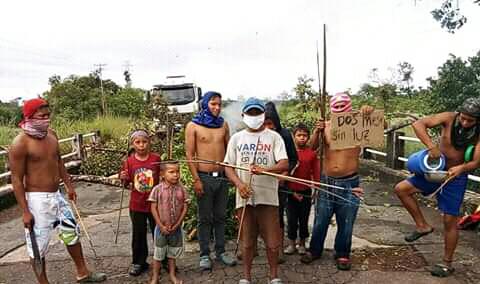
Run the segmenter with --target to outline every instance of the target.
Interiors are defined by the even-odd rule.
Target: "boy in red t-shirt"
[[[131,191],[129,207],[130,211],[130,217],[132,224],[132,264],[128,274],[136,276],[149,269],[149,265],[146,261],[148,255],[147,232],[147,222],[153,235],[155,225],[155,221],[150,211],[150,204],[147,200],[152,189],[159,181],[159,163],[161,160],[158,154],[150,152],[150,138],[147,132],[143,130],[135,130],[130,137],[130,142],[135,152],[129,156],[123,164],[120,174],[120,178],[126,187],[127,185]]]
[[[287,204],[287,212],[288,236],[289,244],[283,253],[288,254],[292,254],[296,252],[295,242],[297,238],[297,230],[300,241],[299,242],[298,253],[302,255],[306,253],[305,241],[309,234],[308,229],[308,220],[310,212],[312,189],[307,186],[290,182],[287,187],[293,192],[289,196]],[[320,164],[316,152],[307,146],[310,133],[308,128],[303,123],[298,124],[293,133],[298,157],[298,166],[294,171],[293,176],[298,178],[317,181],[320,181]]]

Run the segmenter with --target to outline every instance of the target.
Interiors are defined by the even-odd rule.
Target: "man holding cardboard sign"
[[[324,243],[330,222],[331,218],[335,214],[338,227],[335,242],[335,257],[338,269],[343,270],[349,270],[351,267],[350,255],[353,225],[357,214],[359,203],[359,198],[363,193],[363,189],[359,187],[360,180],[358,175],[359,159],[361,148],[358,143],[352,143],[346,148],[342,146],[333,149],[332,144],[341,140],[333,137],[335,131],[333,131],[334,123],[329,120],[326,124],[322,121],[318,123],[310,142],[313,149],[318,148],[318,132],[325,130],[325,154],[323,165],[324,172],[322,178],[322,182],[340,187],[343,189],[328,189],[331,194],[324,191],[319,192],[316,198],[315,209],[315,217],[309,253],[301,258],[302,263],[310,263],[315,260],[320,258],[324,247]],[[352,109],[351,98],[345,93],[338,93],[330,99],[330,109],[333,115],[342,115],[353,114]],[[359,114],[354,116],[362,125],[363,117],[367,117],[372,114],[373,108],[369,106],[363,106]],[[349,123],[351,126],[353,116],[349,116]]]
[[[375,111],[368,115],[365,115],[361,112],[349,112],[335,113],[333,112],[330,120],[331,124],[330,137],[330,149],[337,150],[351,148],[355,148],[356,146],[367,147],[382,147],[384,143],[384,138],[383,134],[384,128],[384,116],[383,109],[379,111]]]

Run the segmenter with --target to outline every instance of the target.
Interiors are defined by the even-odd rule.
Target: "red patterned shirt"
[[[163,224],[167,226],[171,226],[175,225],[180,217],[183,210],[188,200],[188,193],[181,184],[171,185],[163,181],[156,185],[150,194],[148,201],[156,203],[159,214],[160,220]]]
[[[131,191],[129,207],[131,211],[144,212],[150,212],[150,205],[147,201],[148,197],[154,186],[158,184],[159,180],[159,164],[157,163],[161,161],[160,155],[154,153],[150,153],[148,158],[144,161],[138,160],[133,153],[123,164],[122,169],[123,170],[128,172],[128,179],[124,181],[127,185],[131,183]]]

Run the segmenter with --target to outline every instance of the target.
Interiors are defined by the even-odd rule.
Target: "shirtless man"
[[[445,185],[441,192],[436,194],[439,210],[443,213],[444,235],[445,246],[444,251],[443,264],[436,264],[430,272],[433,276],[445,277],[451,275],[454,271],[452,264],[453,256],[458,240],[457,222],[460,214],[460,209],[466,188],[468,173],[480,167],[480,98],[469,98],[459,107],[458,112],[446,112],[433,115],[416,121],[412,126],[417,136],[428,149],[430,158],[438,159],[443,154],[446,159],[446,166],[448,170],[448,177],[455,177]],[[395,185],[395,192],[416,223],[416,230],[404,238],[408,242],[412,242],[432,232],[433,228],[425,219],[414,196],[416,192],[425,195],[433,193],[441,184],[428,182],[423,176],[415,175]],[[427,129],[441,125],[440,145],[436,145],[428,134]],[[465,160],[465,150],[470,145],[476,146],[472,157],[469,162]]]
[[[323,166],[324,172],[322,178],[322,182],[344,188],[345,189],[335,189],[331,188],[325,189],[343,198],[337,197],[322,191],[317,192],[315,206],[315,216],[309,252],[300,259],[304,263],[309,263],[321,257],[324,247],[324,243],[330,222],[334,213],[335,215],[338,228],[334,245],[337,268],[341,270],[349,270],[351,266],[350,256],[353,227],[357,213],[359,204],[359,198],[363,191],[359,186],[360,181],[358,173],[359,165],[359,156],[361,151],[360,147],[338,150],[333,150],[328,147],[331,141],[330,132],[330,124],[328,121],[325,126],[325,148]],[[330,108],[332,113],[350,112],[352,108],[351,98],[345,93],[338,93],[330,99]],[[319,132],[324,129],[324,124],[320,121],[315,129],[310,142],[313,150],[318,148],[319,140],[318,142]],[[369,106],[363,106],[360,111],[365,115],[369,115],[374,109]]]
[[[49,129],[49,120],[50,112],[47,102],[42,99],[32,99],[24,103],[23,110],[23,119],[19,126],[24,130],[13,141],[9,149],[9,159],[11,167],[13,188],[17,202],[23,212],[23,221],[26,232],[27,248],[38,283],[49,283],[46,275],[45,264],[45,257],[48,247],[51,231],[56,227],[59,237],[64,243],[75,264],[77,272],[77,282],[100,282],[106,280],[106,274],[90,272],[86,265],[79,239],[79,228],[75,220],[74,215],[68,203],[58,189],[61,179],[64,183],[70,200],[76,202],[77,195],[60,156],[58,140],[55,132]],[[28,231],[34,232],[43,266],[41,272],[36,270],[33,262],[34,254]]]
[[[194,182],[194,190],[197,196],[198,206],[198,232],[200,248],[200,261],[199,265],[202,270],[211,270],[212,266],[210,258],[210,250],[209,245],[211,233],[213,228],[215,236],[215,243],[216,259],[228,266],[235,266],[237,261],[225,253],[225,222],[228,197],[228,184],[225,176],[223,167],[211,164],[193,163],[188,163]],[[216,92],[206,92],[202,99],[202,110],[186,125],[186,158],[189,160],[196,159],[205,159],[217,161],[223,161],[225,154],[229,138],[229,128],[227,124],[220,115],[221,109],[221,94]]]

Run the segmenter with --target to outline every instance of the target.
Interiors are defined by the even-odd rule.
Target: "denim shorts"
[[[155,227],[154,241],[155,245],[153,259],[161,261],[167,258],[165,257],[175,259],[180,258],[184,251],[183,231],[180,227],[175,231],[170,234],[166,235],[161,232],[158,226]]]

